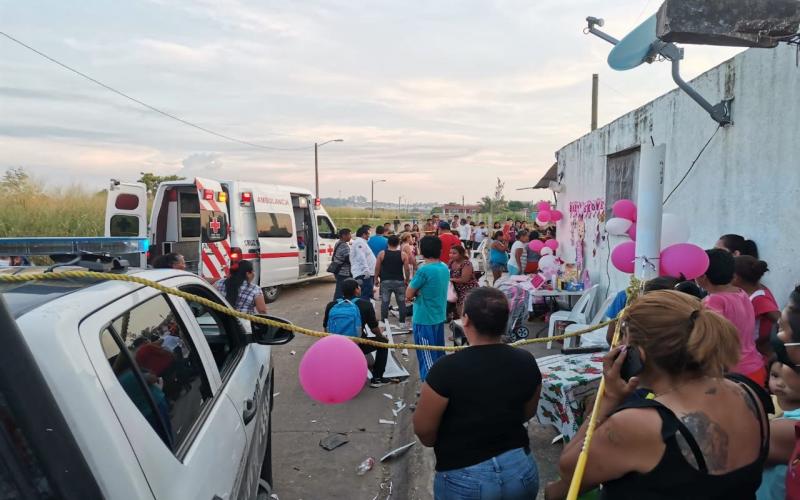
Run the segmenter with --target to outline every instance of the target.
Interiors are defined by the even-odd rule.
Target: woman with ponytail
[[[758,259],[759,255],[757,246],[755,242],[737,234],[728,234],[721,236],[715,245],[715,248],[723,249],[731,253],[735,256],[743,255],[747,255]]]
[[[768,424],[762,401],[763,391],[743,377],[727,378],[724,374],[737,364],[740,350],[738,332],[730,322],[706,308],[695,298],[675,290],[658,290],[640,297],[621,315],[620,326],[624,344],[611,350],[604,360],[605,395],[595,410],[598,423],[592,439],[582,484],[582,491],[602,484],[602,498],[619,499],[753,499],[759,484],[768,446]],[[586,429],[586,423],[564,449],[559,463],[562,480],[547,486],[546,499],[564,498],[584,441]],[[638,386],[647,387],[653,395],[652,399],[631,397]]]
[[[252,263],[246,260],[231,263],[230,274],[227,278],[217,281],[214,285],[226,298],[229,303],[238,311],[251,314],[256,312],[262,314],[267,313],[267,308],[263,294],[260,288],[252,283],[255,276]]]
[[[769,343],[771,333],[781,316],[780,309],[771,291],[759,281],[769,269],[767,263],[748,255],[735,256],[735,276],[732,284],[740,288],[748,295],[753,307],[756,321],[755,326],[756,346],[761,353],[767,356],[770,352]]]

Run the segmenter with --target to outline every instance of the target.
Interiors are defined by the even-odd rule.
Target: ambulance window
[[[332,223],[327,216],[318,216],[317,221],[319,236],[321,238],[333,239],[337,237]]]
[[[110,220],[110,236],[139,236],[139,219],[137,216],[129,215],[122,215],[118,214],[112,216]]]
[[[189,445],[187,438],[210,402],[212,397],[207,377],[197,350],[186,332],[181,320],[171,307],[165,296],[159,295],[137,306],[113,321],[110,328],[101,333],[100,341],[108,361],[124,390],[160,438],[178,455],[182,455]]]
[[[286,238],[293,236],[292,221],[290,214],[277,213],[257,212],[256,217],[258,236],[260,238]]]
[[[200,210],[199,200],[198,196],[196,192],[180,192],[180,211],[182,215],[187,214],[199,214]]]
[[[181,238],[199,238],[201,234],[201,225],[199,217],[181,217]]]

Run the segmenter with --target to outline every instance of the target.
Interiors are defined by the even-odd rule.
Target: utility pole
[[[599,74],[593,74],[592,79],[592,98],[591,121],[591,129],[592,131],[597,129],[598,115],[598,95],[599,91],[598,87],[599,81]]]
[[[371,218],[375,219],[374,218],[375,205],[374,188],[375,183],[387,182],[386,181],[385,179],[381,179],[377,180],[373,179],[371,181]]]

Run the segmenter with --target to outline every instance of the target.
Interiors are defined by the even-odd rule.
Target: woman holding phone
[[[605,395],[598,408],[597,423],[581,487],[587,490],[603,483],[603,497],[617,499],[709,499],[754,498],[767,454],[769,436],[767,419],[758,390],[747,383],[728,379],[722,375],[737,363],[739,356],[739,336],[735,327],[721,316],[706,309],[699,300],[681,292],[661,289],[638,298],[620,318],[624,344],[612,350],[604,359]],[[563,451],[559,464],[562,479],[547,486],[546,499],[565,498],[587,430],[585,424]],[[641,384],[654,394],[654,399],[635,397],[634,391]]]

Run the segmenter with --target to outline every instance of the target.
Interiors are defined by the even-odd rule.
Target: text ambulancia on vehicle
[[[271,491],[271,419],[273,380],[270,345],[287,343],[294,337],[290,331],[246,322],[138,283],[91,277],[65,277],[64,271],[103,271],[150,280],[230,307],[222,296],[203,279],[187,272],[169,269],[148,270],[127,268],[127,262],[110,254],[137,255],[148,251],[147,238],[0,238],[0,255],[52,255],[55,260],[69,263],[44,267],[0,267],[0,275],[24,276],[33,273],[53,273],[52,279],[21,282],[0,282],[0,326],[4,341],[0,356],[0,488],[4,498],[111,499],[267,499]]]
[[[144,184],[112,181],[107,202],[105,236],[148,236],[151,242],[150,259],[174,251],[186,257],[187,269],[213,281],[225,276],[231,261],[239,258],[252,261],[257,283],[263,290],[268,303],[276,299],[279,285],[290,284],[329,275],[327,270],[337,238],[335,226],[319,201],[314,199],[310,191],[300,188],[239,181],[224,181],[196,178],[192,181],[171,181],[160,184],[155,195],[148,230],[146,192]]]

